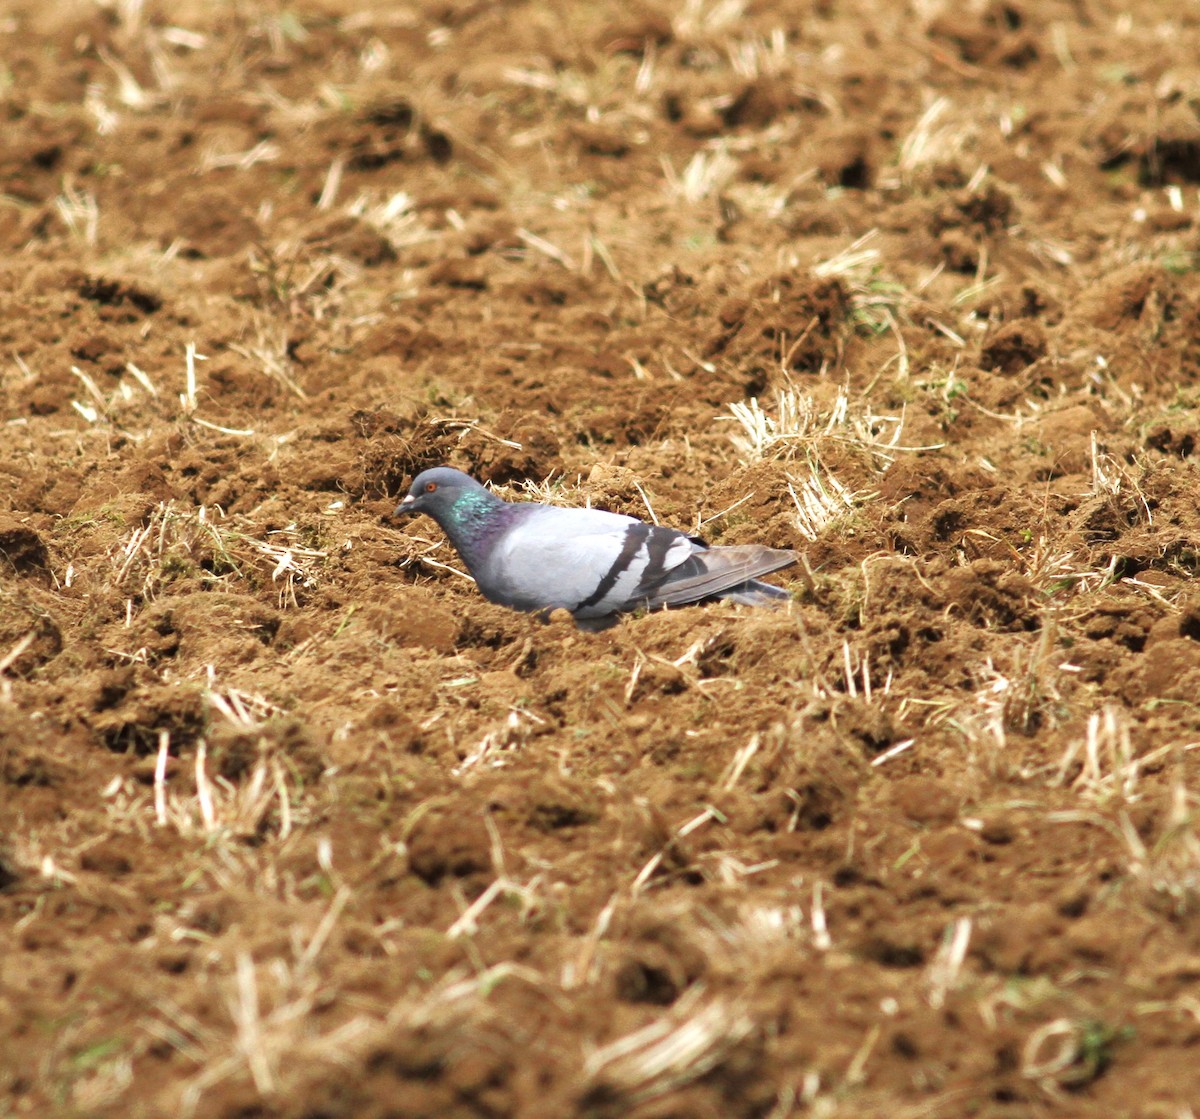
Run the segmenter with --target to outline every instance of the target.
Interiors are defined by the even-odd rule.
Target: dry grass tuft
[[[697,151],[688,162],[682,172],[677,172],[669,159],[663,157],[661,164],[665,180],[665,190],[670,202],[695,205],[717,194],[728,184],[737,171],[738,163],[722,146],[710,151],[705,150]]]
[[[898,374],[902,379],[908,377],[909,365],[907,348],[899,325],[913,296],[903,285],[888,276],[883,269],[881,251],[870,244],[878,235],[878,229],[873,229],[858,238],[840,253],[815,265],[812,270],[815,276],[825,278],[835,277],[841,280],[849,292],[850,320],[859,332],[870,335],[880,335],[888,331],[894,333],[899,351],[893,360],[899,364]]]
[[[730,33],[742,25],[746,14],[747,0],[685,0],[672,20],[672,30],[675,37],[683,42],[706,43],[727,39]]]
[[[920,447],[906,446],[901,443],[905,418],[903,409],[899,415],[878,414],[866,399],[852,407],[848,387],[840,388],[832,406],[823,406],[814,395],[790,385],[777,391],[773,414],[764,410],[757,398],[729,404],[729,414],[718,418],[737,422],[741,429],[731,437],[746,462],[773,459],[789,460],[802,454],[812,464],[821,462],[823,451],[835,444],[843,451],[857,452],[875,471],[882,472],[900,453],[938,449],[934,446]]]
[[[290,331],[286,325],[271,323],[260,320],[255,324],[253,341],[246,345],[232,343],[229,348],[258,366],[266,376],[280,384],[289,392],[302,401],[308,401],[308,395],[292,376],[292,360],[290,354]]]
[[[98,238],[99,218],[99,207],[94,193],[76,188],[69,178],[64,181],[62,193],[55,199],[55,207],[72,238],[90,248],[96,246]]]
[[[298,606],[297,591],[315,586],[319,565],[329,554],[299,542],[304,533],[295,525],[269,532],[266,541],[254,535],[244,518],[228,518],[218,506],[201,506],[195,510],[180,510],[172,502],[160,503],[143,525],[129,532],[108,556],[115,572],[112,585],[126,592],[135,591],[145,600],[153,600],[161,588],[178,577],[196,575],[214,584],[235,580],[253,580],[253,572],[262,577],[269,571],[271,583],[278,587],[278,604],[281,608]]]
[[[749,1015],[735,1003],[718,996],[705,1001],[706,993],[700,984],[687,991],[670,1013],[633,1032],[604,1045],[588,1054],[583,1071],[590,1087],[588,1094],[607,1099],[618,1098],[629,1108],[660,1097],[697,1080],[722,1063],[753,1034],[754,1024]]]
[[[1150,845],[1142,837],[1127,814],[1122,813],[1120,831],[1127,850],[1131,877],[1145,892],[1148,905],[1159,912],[1165,911],[1174,919],[1193,919],[1200,910],[1200,829],[1196,826],[1200,817],[1200,797],[1187,786],[1180,767],[1170,787],[1166,809],[1157,838]],[[1200,748],[1200,743],[1193,742],[1172,751],[1181,759],[1186,753]]]
[[[939,96],[929,104],[901,143],[897,160],[890,174],[882,178],[881,186],[890,189],[919,185],[923,176],[940,164],[951,164],[961,160],[978,139],[977,118],[972,111],[955,115],[950,99]]]
[[[365,192],[358,195],[345,209],[349,216],[361,219],[381,233],[395,249],[399,250],[435,239],[436,235],[430,228],[423,224],[413,207],[413,198],[404,191],[397,191],[377,201],[377,196]]]
[[[827,469],[818,462],[810,462],[805,476],[800,481],[790,476],[788,488],[797,510],[794,524],[805,539],[815,541],[833,524],[856,508],[862,499],[845,486]]]
[[[237,954],[232,972],[221,977],[219,988],[229,1024],[225,1029],[203,1024],[180,1007],[164,1000],[159,1006],[160,1019],[152,1020],[150,1028],[159,1038],[196,1063],[200,1070],[186,1085],[179,1100],[182,1115],[194,1115],[208,1091],[230,1079],[248,1075],[260,1097],[270,1098],[308,1062],[340,1064],[375,1023],[362,1016],[354,1017],[340,1025],[323,1029],[314,1013],[323,988],[322,974],[316,965],[351,897],[345,886],[336,893],[321,920],[306,940],[298,936],[291,959],[279,957],[258,964],[245,950]]]

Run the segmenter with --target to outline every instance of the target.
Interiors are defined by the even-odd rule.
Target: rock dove
[[[746,605],[774,605],[789,598],[786,591],[758,580],[758,576],[786,567],[799,559],[796,552],[756,545],[710,547],[682,531],[646,523],[629,516],[599,510],[503,500],[468,475],[446,466],[420,472],[395,514],[426,513],[436,521],[464,561],[483,595],[493,602],[531,613],[565,608],[590,629],[611,623],[620,612],[679,605],[718,598]]]

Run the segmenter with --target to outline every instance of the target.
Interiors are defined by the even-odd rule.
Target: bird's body
[[[722,598],[747,605],[775,604],[789,597],[784,590],[759,581],[757,577],[796,562],[796,552],[759,546],[711,547],[683,532],[612,512],[502,500],[463,472],[441,466],[418,475],[396,513],[425,512],[439,524],[467,566],[482,593],[491,601],[529,612],[565,608],[584,624],[607,620],[620,613]]]

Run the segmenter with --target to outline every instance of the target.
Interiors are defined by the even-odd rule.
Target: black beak
[[[407,515],[414,511],[414,507],[416,503],[416,498],[410,493],[403,498],[397,506],[393,513],[393,516],[400,516]]]

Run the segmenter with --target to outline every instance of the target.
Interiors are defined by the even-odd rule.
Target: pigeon
[[[523,611],[547,614],[563,607],[585,628],[598,629],[614,623],[618,614],[720,599],[751,606],[777,605],[790,597],[786,591],[757,578],[798,561],[797,552],[757,545],[711,546],[684,532],[608,511],[503,500],[465,473],[443,465],[418,474],[394,515],[426,513],[442,528],[487,600]]]

